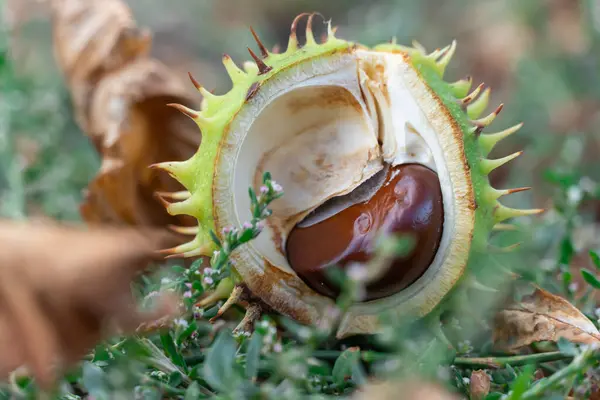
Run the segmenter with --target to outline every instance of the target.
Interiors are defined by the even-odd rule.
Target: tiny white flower
[[[203,270],[203,274],[206,275],[212,275],[214,271],[212,268],[206,268]]]
[[[462,328],[460,324],[460,321],[455,317],[453,317],[450,321],[450,325],[453,329],[462,330]]]
[[[311,336],[311,330],[308,328],[304,327],[300,329],[299,328],[298,335],[301,339],[308,340]]]
[[[275,335],[277,333],[277,329],[273,326],[269,326],[268,331],[271,335]]]
[[[398,360],[392,359],[394,360],[388,360],[384,361],[383,366],[385,370],[389,371],[393,371],[398,369],[400,365],[400,363]]]
[[[207,277],[204,277],[203,282],[208,285],[212,285],[214,283],[213,279],[209,276],[205,276]]]
[[[277,192],[281,192],[283,190],[282,186],[277,183],[276,181],[272,181],[271,183],[273,190]]]
[[[188,323],[185,319],[181,318],[173,320],[176,326],[183,328],[187,328],[189,324]]]
[[[170,283],[171,281],[171,279],[164,277],[166,278],[162,278],[161,280],[161,284],[163,285],[166,285]]]
[[[213,256],[218,257],[220,253],[218,250],[216,250],[213,252]]]
[[[462,380],[465,385],[468,385],[470,383],[470,379],[467,377],[463,377]]]
[[[538,264],[540,268],[541,269],[545,271],[552,271],[555,267],[555,260],[553,259],[548,258],[541,260]]]
[[[583,190],[578,186],[570,186],[567,192],[567,197],[570,203],[572,204],[576,204],[580,202],[583,196]]]
[[[347,270],[347,274],[350,279],[357,282],[363,281],[367,276],[367,270],[365,266],[359,263],[352,263]]]
[[[269,189],[265,186],[264,185],[260,187],[260,192],[264,194],[268,193]]]
[[[282,350],[282,346],[281,342],[278,342],[273,345],[273,351],[277,353],[280,353]]]
[[[568,285],[569,292],[576,292],[579,286],[578,285],[576,282],[573,282]]]
[[[326,314],[328,318],[329,319],[333,320],[337,319],[340,315],[340,310],[338,307],[334,306],[328,306],[326,310]]]
[[[474,348],[473,347],[471,344],[470,340],[465,340],[463,341],[458,343],[458,347],[461,352],[464,353],[468,353],[472,352]]]
[[[246,229],[250,229],[252,228],[252,224],[249,222],[244,222],[243,224],[243,228]]]
[[[193,313],[195,318],[197,319],[203,316],[204,312],[204,309],[199,307],[194,307],[194,309]]]
[[[191,298],[192,296],[192,292],[188,290],[189,291],[184,292],[183,297],[186,298]]]

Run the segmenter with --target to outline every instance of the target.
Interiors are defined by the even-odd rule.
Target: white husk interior
[[[443,261],[453,232],[454,206],[452,188],[445,165],[446,161],[436,135],[402,80],[402,69],[405,63],[400,55],[375,52],[357,51],[353,54],[338,55],[304,63],[281,73],[269,80],[238,114],[232,122],[219,163],[220,172],[216,183],[218,192],[230,196],[214,196],[221,224],[238,226],[251,218],[247,188],[258,184],[263,171],[269,171],[285,191],[285,196],[273,203],[273,214],[263,233],[245,249],[242,259],[247,268],[264,270],[264,260],[285,271],[293,273],[284,255],[286,235],[304,216],[330,198],[350,192],[382,168],[385,162],[394,165],[410,163],[422,164],[436,171],[441,183],[445,216],[444,230],[440,247],[433,264],[419,281],[404,291],[408,296],[426,281],[428,275],[436,274]],[[387,86],[387,100],[382,90],[384,82]],[[374,69],[377,62],[384,68]]]

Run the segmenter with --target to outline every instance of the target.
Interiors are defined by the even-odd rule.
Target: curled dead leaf
[[[580,344],[600,344],[600,333],[593,323],[575,307],[562,297],[550,293],[540,288],[536,288],[533,294],[523,297],[520,302],[511,305],[502,310],[496,315],[493,336],[494,343],[500,350],[513,351],[536,342],[545,341],[552,341],[557,342],[561,337]]]
[[[116,72],[133,61],[147,55],[150,49],[151,40],[150,31],[138,28],[127,5],[119,0],[51,0],[50,5],[52,14],[54,49],[56,60],[67,82],[73,97],[78,121],[86,132],[88,119],[87,112],[91,95],[98,83],[108,74]]]
[[[134,225],[151,225],[164,226],[168,224],[188,225],[192,223],[192,219],[176,218],[169,215],[154,194],[158,192],[173,192],[183,190],[177,183],[149,168],[151,164],[172,159],[182,160],[193,155],[198,146],[199,136],[196,125],[182,114],[166,105],[171,102],[178,102],[192,106],[183,96],[183,88],[166,67],[154,60],[140,60],[122,69],[119,73],[106,78],[96,89],[91,107],[88,131],[99,153],[103,155],[102,165],[96,178],[89,184],[84,204],[80,207],[83,217],[89,222],[118,222]]]
[[[57,62],[69,86],[78,123],[91,139],[103,159],[99,173],[89,185],[80,211],[87,222],[95,222],[163,226],[170,224],[187,225],[195,223],[190,218],[169,216],[155,195],[156,192],[170,192],[182,190],[177,184],[149,168],[151,164],[172,160],[185,160],[192,156],[199,146],[200,137],[196,123],[165,104],[174,102],[192,107],[200,100],[191,98],[187,87],[177,75],[161,62],[150,57],[151,38],[149,31],[137,26],[127,6],[121,0],[52,0],[54,45]]]
[[[16,222],[0,221],[0,342],[0,378],[5,378],[12,371],[21,366],[28,368],[44,388],[51,385],[61,369],[70,366],[107,335],[133,332],[141,323],[148,323],[167,316],[172,318],[177,312],[177,300],[169,296],[161,296],[155,311],[142,311],[138,309],[130,289],[131,280],[153,259],[166,238],[164,233],[155,231],[138,231],[121,228],[85,228],[45,222]]]

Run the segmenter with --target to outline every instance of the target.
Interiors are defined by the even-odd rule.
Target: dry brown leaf
[[[68,84],[72,96],[78,123],[91,139],[102,158],[102,166],[97,176],[89,185],[81,212],[86,221],[163,226],[167,224],[187,225],[194,223],[190,218],[169,216],[155,196],[155,192],[169,192],[183,190],[178,184],[148,168],[151,164],[172,160],[185,160],[192,156],[199,146],[200,135],[195,122],[165,104],[176,102],[192,107],[201,100],[191,97],[181,78],[159,61],[148,56],[152,40],[148,31],[137,26],[127,6],[121,0],[51,0],[56,58]]]
[[[491,382],[490,377],[485,371],[481,370],[472,371],[470,379],[470,400],[481,400],[485,398],[490,390]]]
[[[166,235],[156,231],[138,231],[120,228],[85,228],[45,222],[16,222],[0,221],[0,342],[0,378],[5,378],[12,371],[21,366],[27,367],[44,387],[50,386],[60,372],[54,366],[66,367],[76,362],[91,348],[106,335],[132,332],[142,323],[148,324],[157,319],[176,315],[177,300],[163,295],[155,311],[139,311],[130,289],[131,280],[156,256],[156,250],[162,247]]]
[[[519,302],[504,309],[497,314],[493,335],[493,341],[498,348],[508,351],[513,351],[536,342],[545,341],[558,341],[561,337],[573,342],[583,344],[600,344],[600,333],[593,323],[575,307],[562,297],[550,293],[537,287],[533,294],[526,296]]]

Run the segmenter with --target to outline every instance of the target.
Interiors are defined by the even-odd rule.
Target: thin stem
[[[530,364],[534,364],[564,360],[569,360],[573,358],[573,356],[558,352],[547,352],[547,353],[502,357],[456,357],[453,364],[468,367],[480,367],[494,369],[502,368],[507,365],[516,366]]]
[[[553,388],[560,385],[563,380],[574,376],[583,371],[595,361],[598,354],[592,347],[578,354],[569,365],[550,376],[544,379],[539,381],[521,395],[520,400],[539,399],[544,393]]]
[[[517,366],[531,364],[537,364],[541,363],[573,359],[573,356],[567,355],[560,352],[548,352],[544,353],[526,355],[499,357],[456,357],[453,363],[458,366],[480,368],[499,369],[508,365]],[[374,351],[363,351],[361,354],[361,359],[366,362],[372,362],[392,358],[393,354],[382,353]],[[314,357],[324,359],[335,359],[341,355],[342,351],[332,350],[318,350],[312,353]]]

